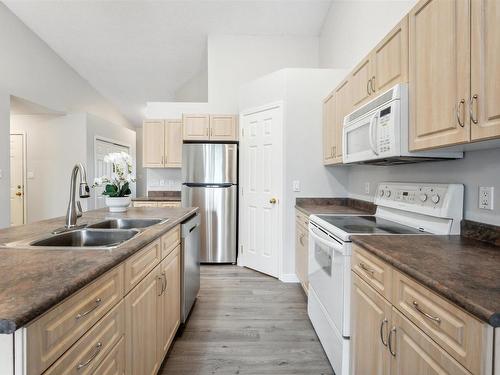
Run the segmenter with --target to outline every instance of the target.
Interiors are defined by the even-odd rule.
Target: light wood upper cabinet
[[[472,0],[471,5],[471,93],[470,112],[471,120],[471,141],[491,138],[500,136],[500,19],[500,2],[492,0]]]
[[[126,350],[126,373],[129,375],[155,375],[161,364],[161,359],[158,355],[157,342],[158,323],[157,314],[158,308],[160,301],[159,297],[162,289],[162,279],[159,272],[160,266],[158,265],[155,269],[146,276],[125,298],[125,328]]]
[[[143,124],[143,166],[150,168],[180,168],[182,165],[182,120],[146,120]]]
[[[335,96],[333,91],[323,102],[323,162],[325,165],[334,164],[335,152],[334,154],[335,136]]]
[[[210,125],[210,116],[207,114],[183,114],[183,140],[205,140],[209,139]]]
[[[409,41],[408,32],[408,16],[405,16],[401,21],[375,48],[372,52],[370,59],[372,74],[372,80],[371,84],[372,88],[375,93],[381,93],[389,89],[399,83],[408,82],[408,66],[409,50],[408,45]]]
[[[372,82],[371,80],[372,76],[372,72],[370,59],[371,55],[369,55],[359,63],[352,72],[350,77],[351,85],[352,107],[355,108],[368,101],[373,92]]]
[[[232,141],[237,140],[238,136],[238,117],[234,115],[210,115],[210,140],[217,141]]]
[[[391,356],[389,350],[387,350],[387,341],[390,328],[391,310],[391,305],[373,289],[360,278],[356,274],[352,274],[351,321],[351,374],[361,374],[384,375],[389,374]]]
[[[409,13],[410,56],[409,62],[410,130],[410,141],[409,145],[411,150],[421,150],[463,143],[469,140],[470,125],[467,107],[470,89],[470,31],[469,0],[448,1],[444,0],[421,0]]]
[[[164,142],[165,136],[164,120],[147,120],[143,122],[143,167],[164,167],[164,160],[165,146]]]
[[[334,149],[335,161],[340,164],[343,162],[343,131],[344,119],[350,112],[352,108],[351,95],[350,85],[350,81],[346,80],[340,84],[340,86],[336,89],[335,96],[336,100],[335,105],[335,127],[335,136]]]
[[[182,120],[165,120],[165,155],[164,166],[170,168],[182,168],[182,141],[183,137],[182,130]]]

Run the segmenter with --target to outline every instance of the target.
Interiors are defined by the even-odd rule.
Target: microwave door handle
[[[379,154],[375,146],[375,144],[373,138],[373,129],[376,118],[377,120],[378,114],[377,112],[376,114],[372,115],[374,116],[370,119],[369,132],[369,142],[371,150],[375,153],[374,154],[378,156]]]

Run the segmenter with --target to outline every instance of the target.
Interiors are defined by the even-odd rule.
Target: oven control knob
[[[380,190],[379,194],[381,198],[382,197],[384,196],[384,190]]]
[[[440,196],[438,194],[434,194],[431,199],[434,204],[437,204],[440,200]]]
[[[427,194],[423,193],[424,194],[421,194],[419,198],[420,198],[421,202],[423,202],[427,201],[428,197]]]
[[[390,197],[391,195],[391,191],[390,190],[386,190],[385,192],[385,196]]]

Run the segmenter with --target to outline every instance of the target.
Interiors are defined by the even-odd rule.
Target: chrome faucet
[[[86,171],[84,167],[81,163],[77,163],[74,167],[72,171],[71,177],[70,194],[70,198],[67,211],[65,227],[67,229],[74,228],[77,223],[77,219],[82,216],[82,211],[81,206],[79,201],[77,202],[75,197],[76,193],[76,180],[79,171],[80,177],[79,194],[80,198],[86,198],[90,197],[90,190],[87,181]]]

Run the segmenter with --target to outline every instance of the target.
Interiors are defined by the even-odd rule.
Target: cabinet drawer
[[[26,346],[28,362],[27,366],[29,375],[42,373],[46,369],[72,345],[115,305],[122,299],[124,294],[123,265],[120,265],[107,273],[48,312],[27,327],[26,332],[27,342]]]
[[[133,206],[136,207],[158,207],[158,203],[156,202],[151,202],[135,201],[134,203],[133,201]]]
[[[161,253],[160,240],[156,240],[134,255],[125,262],[125,293],[127,293],[155,267],[161,261]]]
[[[181,202],[179,201],[170,201],[168,202],[159,202],[157,203],[157,207],[163,208],[168,207],[181,207]]]
[[[296,224],[299,225],[300,225],[307,229],[309,224],[309,217],[305,214],[298,210],[296,210]]]
[[[119,340],[123,337],[125,320],[124,305],[123,300],[114,308],[89,331],[72,347],[52,366],[43,375],[58,375],[62,374],[67,375],[73,374],[78,375],[92,374],[97,366],[100,362]]]
[[[482,374],[486,365],[486,355],[492,346],[492,333],[486,323],[481,322],[448,301],[409,278],[395,270],[393,274],[394,286],[393,302],[396,308],[441,346],[460,363],[474,374]]]
[[[354,245],[351,266],[352,270],[377,291],[384,296],[387,300],[391,301],[392,267],[383,261],[358,246]]]
[[[125,372],[125,339],[122,337],[119,341],[106,357],[103,360],[96,369],[93,374],[96,375],[123,375]]]
[[[162,246],[161,257],[162,259],[167,256],[170,252],[176,248],[176,247],[180,242],[180,227],[179,225],[174,228],[161,237],[161,248]]]

